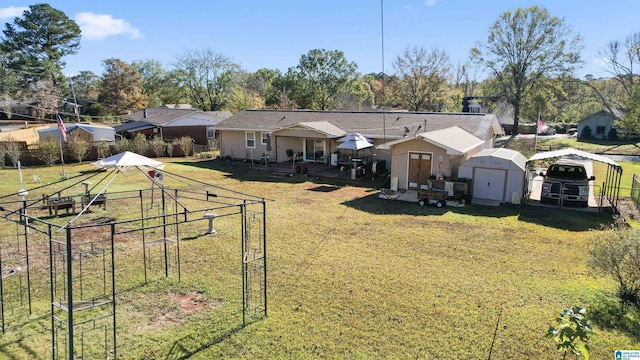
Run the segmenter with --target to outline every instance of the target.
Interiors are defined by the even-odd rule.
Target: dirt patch
[[[618,205],[618,209],[622,217],[626,220],[640,221],[640,211],[636,205],[634,201],[628,198],[624,198],[619,200]]]
[[[205,299],[202,293],[196,292],[189,292],[183,295],[177,294],[168,294],[168,296],[172,302],[180,305],[180,309],[184,312],[191,312],[207,307],[216,307],[220,304],[216,301],[210,301]]]

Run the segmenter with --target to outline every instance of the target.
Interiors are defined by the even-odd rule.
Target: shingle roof
[[[158,107],[154,108],[149,108],[124,116],[124,119],[129,122],[136,121],[143,121],[151,124],[160,125],[166,124],[177,119],[188,117],[195,114],[203,114],[216,120],[222,120],[230,116],[230,112],[225,111],[213,112],[204,112],[200,110],[191,108],[191,109],[172,108],[162,107]]]
[[[253,131],[271,132],[300,123],[311,122],[328,122],[348,133],[358,132],[367,137],[374,138],[398,139],[407,134],[412,135],[420,132],[440,130],[454,126],[458,126],[468,132],[481,139],[486,139],[494,123],[498,119],[492,114],[448,113],[403,112],[374,112],[329,111],[307,110],[243,110],[219,123],[215,128],[222,130]]]

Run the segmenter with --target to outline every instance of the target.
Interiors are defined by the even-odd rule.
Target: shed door
[[[430,175],[431,171],[431,154],[414,153],[410,152],[409,154],[408,175],[408,185],[407,189],[417,189],[420,184],[426,184]]]
[[[479,168],[475,168],[473,183],[473,197],[480,199],[487,199],[491,200],[504,201],[504,197],[506,181],[506,170]]]

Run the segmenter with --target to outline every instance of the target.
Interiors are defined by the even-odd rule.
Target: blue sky
[[[321,1],[287,0],[258,1],[254,0],[190,0],[181,2],[162,0],[111,0],[107,1],[55,0],[47,3],[78,22],[83,32],[79,54],[66,57],[66,73],[73,75],[82,70],[90,70],[101,76],[103,72],[102,59],[118,58],[126,62],[149,59],[159,60],[166,69],[170,69],[177,55],[187,50],[211,49],[231,59],[245,70],[253,72],[261,68],[279,69],[283,72],[299,63],[300,56],[312,49],[342,50],[348,61],[355,62],[361,74],[382,71],[381,24],[380,0],[325,0]],[[560,17],[583,37],[584,49],[581,55],[585,65],[578,75],[592,74],[597,77],[608,75],[602,69],[599,54],[611,40],[621,40],[635,32],[640,32],[640,12],[637,7],[637,0],[542,0],[538,1],[400,0],[384,0],[384,70],[393,74],[393,60],[408,46],[442,49],[448,53],[452,64],[466,61],[471,47],[487,38],[489,28],[503,11],[534,5],[546,7],[552,15]],[[0,23],[2,27],[35,1],[5,0],[0,7]]]

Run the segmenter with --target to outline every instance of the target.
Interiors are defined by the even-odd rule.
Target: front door
[[[408,185],[407,189],[417,189],[422,184],[427,184],[429,177],[431,173],[431,164],[432,154],[416,153],[409,152],[408,177]]]
[[[504,170],[495,169],[475,168],[475,172],[473,182],[473,198],[485,199],[501,201],[502,202],[504,198],[506,179],[506,171]]]

